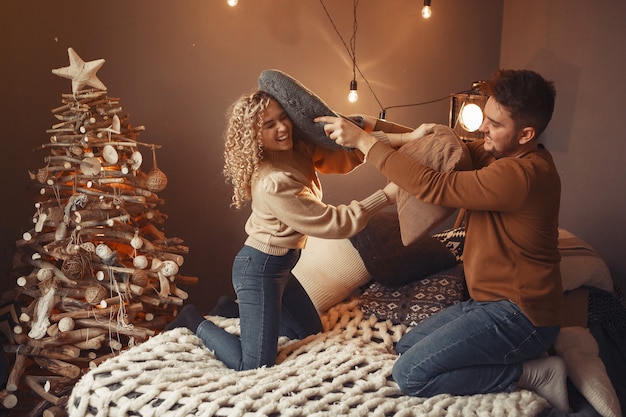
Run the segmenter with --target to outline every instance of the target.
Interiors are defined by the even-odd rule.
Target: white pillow
[[[562,328],[555,342],[554,348],[558,356],[562,357],[567,367],[568,377],[594,408],[599,413],[604,417],[621,417],[620,403],[615,390],[607,374],[605,366],[599,355],[599,348],[595,339],[587,328],[573,326]]]
[[[327,239],[308,237],[306,246],[302,251],[301,257],[292,272],[302,285],[310,297],[317,310],[321,313],[348,297],[353,291],[371,280],[370,276],[358,252],[349,239]]]
[[[614,292],[613,283],[609,269],[605,262],[595,250],[587,243],[572,233],[559,227],[559,241],[558,245],[561,256],[560,268],[561,272],[563,289],[565,291],[572,290],[581,286],[587,286],[594,287],[609,292]]]

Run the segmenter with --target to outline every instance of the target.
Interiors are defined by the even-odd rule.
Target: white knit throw
[[[358,299],[353,299],[332,308],[322,317],[325,331],[300,341],[280,340],[277,366],[239,372],[227,368],[188,329],[177,329],[159,334],[111,359],[85,374],[75,386],[68,404],[69,417],[88,416],[282,416],[471,416],[534,417],[549,405],[545,400],[529,391],[468,396],[439,395],[431,398],[417,398],[402,395],[391,377],[391,369],[397,356],[393,351],[393,344],[406,332],[406,327],[379,321],[373,316],[364,316],[358,306]],[[210,318],[232,333],[238,333],[238,319]]]

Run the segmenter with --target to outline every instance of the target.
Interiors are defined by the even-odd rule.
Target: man
[[[365,116],[366,129],[362,130],[342,118],[318,117],[315,122],[324,122],[327,135],[341,145],[359,149],[390,181],[426,202],[443,206],[467,209],[464,269],[471,299],[448,308],[417,325],[398,342],[396,349],[400,355],[393,369],[393,377],[405,394],[425,397],[444,393],[464,395],[514,390],[520,388],[530,389],[547,399],[553,407],[564,411],[569,409],[567,394],[565,365],[559,357],[541,357],[557,338],[561,323],[562,291],[557,245],[560,196],[560,179],[551,155],[537,140],[552,118],[556,92],[553,84],[534,72],[526,70],[498,70],[487,86],[488,100],[485,107],[485,119],[480,129],[486,138],[468,144],[474,167],[473,171],[437,172],[410,159],[368,133],[383,123]]]

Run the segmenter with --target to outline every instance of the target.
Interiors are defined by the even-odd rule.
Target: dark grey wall
[[[626,2],[619,0],[605,0],[591,4],[583,0],[504,0],[501,66],[535,69],[554,81],[557,88],[557,103],[553,119],[542,140],[552,152],[562,179],[562,201],[560,217],[561,226],[578,235],[594,247],[607,262],[615,281],[626,291],[626,231],[624,215],[626,211],[626,143],[623,132],[623,124],[626,99],[626,49],[623,41],[626,37],[624,18],[626,14]]]
[[[111,0],[103,2],[74,0],[44,1],[0,0],[0,101],[0,189],[3,196],[0,220],[2,259],[2,289],[13,288],[14,281],[8,278],[15,241],[30,227],[36,190],[29,187],[27,171],[42,167],[45,152],[32,152],[33,148],[49,140],[46,130],[56,122],[49,110],[59,105],[61,94],[71,92],[70,81],[53,75],[50,69],[68,66],[67,48],[72,46],[85,61],[103,58],[107,61],[97,74],[112,97],[119,97],[132,125],[146,125],[141,141],[163,145],[157,155],[159,168],[167,174],[170,185],[159,195],[167,201],[162,210],[170,216],[165,225],[166,235],[180,237],[191,248],[180,273],[200,277],[199,286],[190,289],[192,303],[211,305],[220,293],[231,292],[230,275],[231,261],[244,239],[243,225],[248,211],[236,212],[229,208],[230,191],[222,179],[222,133],[225,111],[232,100],[255,87],[258,74],[265,68],[278,68],[297,78],[339,112],[377,114],[382,107],[432,100],[469,87],[473,81],[489,77],[499,65],[502,0],[449,0],[433,3],[433,18],[429,21],[421,20],[418,0],[361,0],[358,7],[357,62],[381,104],[358,77],[361,100],[354,106],[345,100],[353,67],[346,51],[318,0],[241,0],[237,9],[228,7],[225,0]],[[384,183],[384,177],[367,165],[348,175],[322,178],[327,201],[335,204],[363,197]],[[387,111],[388,119],[415,126],[424,121],[448,123],[448,100],[429,105]],[[347,44],[352,34],[352,0],[325,0],[325,5]]]

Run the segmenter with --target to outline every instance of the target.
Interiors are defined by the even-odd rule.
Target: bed
[[[390,376],[395,357],[394,343],[415,324],[445,307],[466,299],[462,262],[464,230],[460,221],[448,230],[438,229],[455,211],[426,204],[400,190],[395,208],[377,214],[363,231],[351,238],[331,240],[310,238],[293,273],[304,286],[322,317],[324,331],[302,340],[280,339],[276,366],[241,372],[230,371],[190,332],[182,328],[160,333],[89,370],[75,385],[66,408],[71,417],[136,415],[147,416],[414,416],[485,416],[554,417],[563,416],[538,395],[529,391],[468,396],[439,395],[428,399],[403,396]],[[626,310],[623,298],[615,289],[608,268],[591,246],[563,228],[559,236],[562,275],[566,301],[563,329],[552,353],[563,357],[568,367],[572,408],[577,416],[620,417],[626,391]],[[320,99],[294,79],[277,70],[265,70],[259,78],[259,87],[275,95],[304,136],[322,145],[335,146],[320,126],[310,124],[316,114],[335,114]],[[411,157],[437,170],[471,169],[465,144],[447,127],[439,125],[431,133],[400,148]],[[238,319],[209,316],[210,320],[237,335]],[[389,123],[388,129],[406,129]]]
[[[463,227],[451,229],[420,239],[407,247],[397,242],[399,234],[398,218],[390,213],[380,213],[363,232],[351,239],[329,240],[311,238],[294,273],[309,292],[321,315],[325,331],[302,340],[280,339],[277,366],[241,372],[229,370],[187,329],[177,329],[161,333],[107,361],[86,373],[74,387],[68,405],[69,416],[111,416],[130,415],[153,416],[342,416],[346,415],[379,416],[563,416],[536,394],[529,391],[468,396],[441,395],[430,398],[416,398],[402,395],[390,375],[395,358],[394,343],[415,324],[446,306],[466,298],[462,270]],[[566,319],[570,325],[564,328],[552,354],[563,356],[568,366],[572,407],[577,416],[619,417],[621,413],[618,395],[612,383],[624,384],[619,365],[612,363],[612,380],[605,365],[610,353],[600,354],[598,346],[606,344],[609,338],[619,345],[625,330],[618,327],[624,316],[624,300],[615,293],[606,266],[591,247],[566,230],[560,230],[560,243],[568,309]],[[207,316],[232,333],[238,334],[238,319]],[[375,237],[379,241],[377,246],[367,245]],[[612,353],[620,357],[619,347]]]

